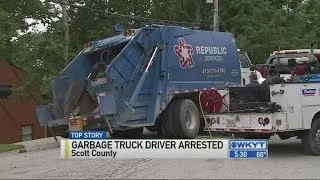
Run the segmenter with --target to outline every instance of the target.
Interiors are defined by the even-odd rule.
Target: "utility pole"
[[[219,22],[218,7],[219,7],[218,2],[220,0],[206,0],[206,3],[212,3],[213,5],[213,31],[219,32]]]
[[[67,0],[61,0],[62,12],[62,18],[64,30],[64,50],[63,54],[64,60],[65,60],[67,64],[68,62],[68,54],[69,38],[69,28],[68,23],[67,6]]]
[[[213,31],[219,32],[219,22],[218,7],[219,7],[218,2],[220,0],[214,0],[213,5],[214,14],[213,17]]]

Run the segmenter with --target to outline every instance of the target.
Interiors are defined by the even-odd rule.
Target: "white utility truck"
[[[276,133],[282,140],[294,137],[301,139],[305,149],[309,153],[320,156],[320,82],[304,82],[288,83],[274,84],[258,87],[231,87],[227,89],[219,90],[215,90],[223,103],[223,106],[218,113],[212,114],[207,114],[204,111],[204,117],[207,125],[204,131],[210,131],[230,133],[237,137],[244,138],[260,138],[267,139]]]

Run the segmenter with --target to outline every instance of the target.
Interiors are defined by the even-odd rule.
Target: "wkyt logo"
[[[229,143],[229,148],[233,150],[245,149],[247,150],[251,149],[250,150],[256,149],[255,150],[267,149],[268,147],[268,141],[266,140],[230,140]]]

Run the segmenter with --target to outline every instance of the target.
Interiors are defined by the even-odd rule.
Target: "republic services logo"
[[[179,38],[178,40],[179,44],[174,46],[174,49],[175,53],[179,58],[179,63],[182,68],[186,68],[188,65],[190,69],[191,68],[192,68],[194,64],[193,59],[193,55],[194,51],[191,45],[187,44],[183,38]]]

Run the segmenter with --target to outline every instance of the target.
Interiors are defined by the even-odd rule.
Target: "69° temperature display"
[[[267,150],[261,150],[257,151],[256,149],[256,151],[252,150],[230,150],[229,156],[231,157],[229,158],[266,158],[268,157],[268,153]]]

